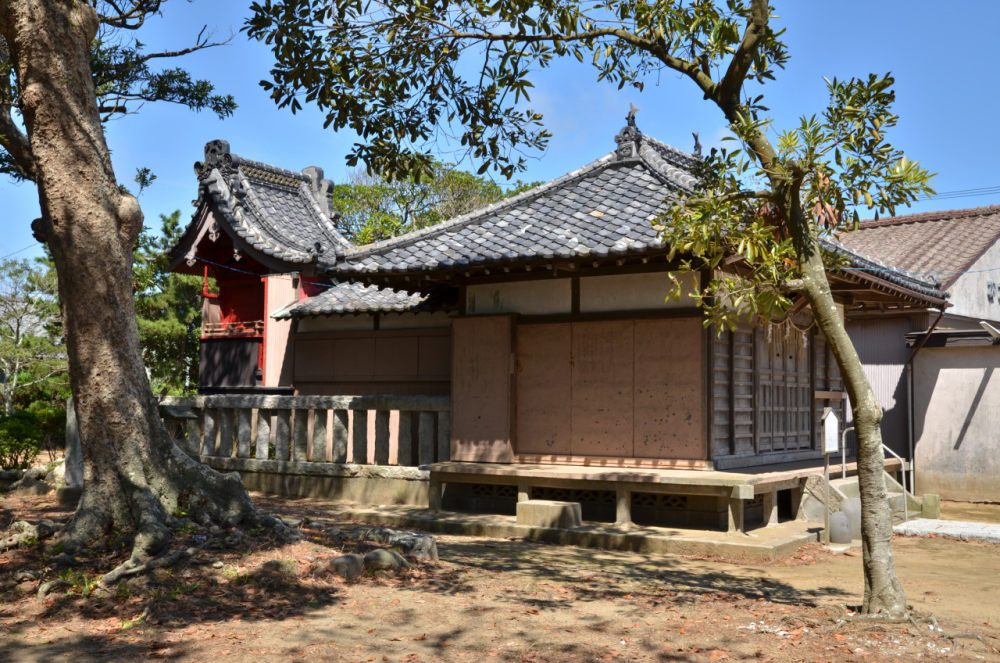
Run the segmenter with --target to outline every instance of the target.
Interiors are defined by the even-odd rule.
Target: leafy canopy
[[[202,28],[190,45],[175,50],[151,51],[131,33],[143,25],[149,17],[158,15],[164,0],[88,0],[99,14],[100,29],[90,48],[89,65],[93,76],[98,110],[104,122],[120,115],[136,113],[145,103],[162,101],[184,105],[196,111],[209,110],[221,118],[229,117],[237,107],[233,95],[217,93],[211,81],[192,78],[189,72],[179,67],[157,68],[155,64],[205,49],[226,44],[230,40],[216,41]],[[20,93],[6,42],[0,40],[0,161],[0,172],[19,180],[35,180],[34,165],[27,137],[23,132],[20,115]]]
[[[184,230],[178,210],[169,215],[161,215],[161,228],[159,233],[152,232],[150,228],[144,226],[134,253],[133,272],[136,293],[135,306],[143,358],[154,392],[167,392],[173,394],[183,394],[194,390],[198,383],[201,320],[202,280],[196,276],[171,273],[168,269],[168,251],[179,239]]]
[[[391,179],[374,176],[360,169],[350,174],[348,183],[335,185],[332,194],[332,205],[339,215],[337,222],[339,229],[352,241],[358,244],[370,243],[436,224],[491,204],[506,196],[513,195],[536,185],[519,181],[506,192],[495,182],[438,162],[432,162],[432,176],[418,179],[413,177]]]
[[[592,63],[598,80],[641,88],[647,78],[671,69],[689,79],[729,122],[735,146],[704,159],[701,190],[678,202],[662,222],[665,237],[690,268],[724,268],[700,298],[715,320],[732,321],[735,312],[771,317],[787,308],[804,260],[817,251],[819,238],[846,229],[858,219],[858,208],[890,213],[930,190],[930,174],[887,142],[887,130],[894,126],[892,75],[828,82],[830,104],[820,115],[803,118],[798,127],[778,134],[776,147],[767,136],[775,134],[758,90],[789,58],[782,30],[772,26],[773,8],[764,0],[553,1],[495,0],[424,0],[387,4],[365,0],[257,0],[244,30],[272,46],[276,62],[269,80],[261,82],[279,105],[298,110],[305,101],[325,111],[327,125],[355,130],[362,138],[347,157],[350,164],[364,163],[369,170],[411,177],[431,170],[433,139],[440,131],[456,132],[485,170],[492,167],[508,177],[525,166],[523,151],[544,148],[548,136],[540,113],[530,108],[531,74],[561,56]]]
[[[23,260],[5,260],[0,263],[0,397],[3,412],[10,413],[41,392],[64,389],[67,365],[57,298],[55,272],[42,263]]]

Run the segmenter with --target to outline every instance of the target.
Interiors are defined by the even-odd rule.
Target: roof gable
[[[872,257],[906,272],[940,275],[943,288],[948,288],[1000,238],[1000,206],[985,207],[906,215],[862,222],[858,230],[842,235],[839,239],[843,245],[855,251]]]
[[[247,250],[260,253],[263,262],[279,262],[290,266],[313,263],[325,255],[334,255],[352,246],[337,230],[329,206],[329,191],[332,186],[319,168],[311,167],[299,173],[243,158],[230,152],[228,141],[216,140],[205,145],[205,161],[194,164],[199,183],[198,211],[174,251],[173,263],[177,264],[183,258],[191,259],[204,232],[198,225],[207,221],[202,209],[208,207],[214,212],[212,220]]]

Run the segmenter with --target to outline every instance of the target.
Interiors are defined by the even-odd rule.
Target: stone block
[[[517,523],[534,527],[555,528],[570,528],[582,526],[581,503],[546,500],[527,500],[516,503],[516,515]]]
[[[925,518],[934,519],[940,518],[940,495],[928,493],[922,496],[921,501],[921,517]]]

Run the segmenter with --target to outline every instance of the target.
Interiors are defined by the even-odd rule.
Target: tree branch
[[[103,0],[104,4],[111,8],[112,13],[104,13],[98,12],[98,16],[101,23],[117,28],[133,30],[140,28],[149,15],[159,13],[160,7],[164,0],[132,0],[130,7],[116,0]],[[90,0],[91,5],[96,11],[101,0]]]
[[[9,76],[0,76],[0,144],[9,154],[12,160],[12,165],[17,168],[17,172],[12,174],[28,180],[35,180],[35,165],[29,142],[27,137],[14,121],[13,117],[14,101],[14,94]],[[9,62],[9,54],[6,48],[0,48],[0,62]]]
[[[730,116],[740,104],[740,92],[747,75],[757,55],[757,49],[766,29],[768,22],[768,0],[752,0],[750,14],[742,41],[733,56],[725,74],[719,84],[713,99],[722,109],[726,114],[728,119],[733,120]]]

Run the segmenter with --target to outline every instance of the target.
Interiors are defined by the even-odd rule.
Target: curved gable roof
[[[323,261],[328,269],[345,275],[370,273],[419,272],[526,260],[599,257],[665,247],[652,221],[666,209],[666,199],[674,192],[688,193],[694,190],[696,158],[637,132],[626,129],[617,138],[619,149],[575,171],[513,197],[437,225],[385,241],[348,250],[333,264]]]
[[[243,158],[230,152],[228,141],[216,140],[205,145],[205,161],[194,164],[199,183],[199,207],[207,205],[214,211],[213,220],[226,232],[263,257],[290,265],[314,263],[323,256],[345,251],[352,244],[336,229],[329,207],[329,181],[323,179],[322,170],[312,167],[300,173]],[[204,216],[196,213],[184,236],[175,248],[172,263],[177,264],[184,255],[195,250],[197,227]]]

